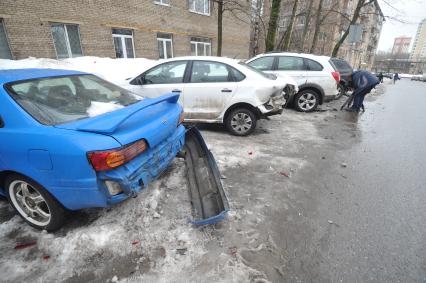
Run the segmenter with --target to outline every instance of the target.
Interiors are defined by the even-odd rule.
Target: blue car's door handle
[[[229,89],[224,88],[226,89],[222,89],[221,92],[228,92],[229,93],[233,91]]]
[[[181,93],[182,91],[178,89],[174,89],[173,88],[172,93]]]

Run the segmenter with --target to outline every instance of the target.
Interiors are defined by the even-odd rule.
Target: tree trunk
[[[305,51],[304,47],[306,40],[306,38],[309,27],[310,20],[312,8],[313,8],[313,4],[314,0],[310,0],[309,3],[308,8],[306,12],[304,30],[303,28],[302,39],[301,47],[299,50],[300,52],[304,52]]]
[[[324,0],[320,0],[319,2],[318,9],[316,17],[315,28],[312,43],[311,47],[309,51],[310,53],[314,53],[316,46],[318,38],[318,33],[319,35],[321,24],[321,14]]]
[[[223,0],[218,0],[218,19],[217,42],[217,56],[219,56],[219,58],[222,54],[222,43],[223,21]]]
[[[283,48],[284,51],[288,51],[288,50],[290,46],[292,33],[295,19],[297,9],[298,1],[300,0],[295,0],[293,6],[290,22],[286,30],[284,39]]]
[[[365,3],[367,1],[365,0],[358,0],[358,2],[351,21],[344,33],[337,43],[336,43],[334,47],[331,55],[332,57],[336,57],[341,46],[345,40],[349,33],[351,25],[355,24],[357,21],[359,17],[361,9]]]
[[[266,41],[266,51],[273,51],[275,46],[275,40],[277,27],[278,17],[280,12],[281,0],[272,0],[272,4],[267,34]]]

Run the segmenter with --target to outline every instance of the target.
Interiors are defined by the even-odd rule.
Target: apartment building
[[[215,55],[217,47],[217,11],[213,1],[209,0],[129,0],[125,1],[103,0],[82,1],[78,0],[0,0],[0,58],[19,59],[31,56],[58,59],[82,56],[96,56],[118,58],[127,58],[142,57],[154,59],[188,55]],[[237,18],[230,13],[225,13],[223,21],[223,40],[222,55],[237,58],[248,58],[250,35],[249,15],[245,20],[244,15]],[[241,0],[241,6],[248,5],[245,1]]]
[[[411,54],[410,55],[410,59],[414,60],[425,59],[426,59],[426,19],[423,19],[419,24],[416,34]]]
[[[399,55],[409,53],[409,47],[411,43],[411,37],[402,36],[400,37],[396,37],[394,40],[393,48],[391,53],[394,55]]]

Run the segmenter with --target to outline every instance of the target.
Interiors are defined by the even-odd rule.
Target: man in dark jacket
[[[358,112],[363,104],[364,98],[379,82],[378,78],[374,75],[369,72],[364,70],[359,70],[361,71],[356,71],[352,74],[351,79],[352,85],[354,90],[352,96],[353,94],[354,100],[352,106],[348,111],[354,112]]]

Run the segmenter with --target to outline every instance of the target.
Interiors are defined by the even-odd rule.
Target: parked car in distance
[[[335,99],[338,99],[343,95],[350,89],[351,85],[350,85],[352,73],[353,73],[353,69],[351,65],[345,60],[340,58],[330,58],[329,62],[330,62],[333,67],[340,75],[340,80],[338,84],[338,91],[336,96]]]
[[[298,85],[299,90],[291,101],[296,109],[303,112],[309,112],[314,111],[317,107],[323,103],[334,99],[338,93],[337,86],[340,81],[340,73],[334,69],[330,62],[330,57],[324,56],[318,56],[310,54],[278,52],[261,54],[249,59],[246,63],[257,69],[268,73],[289,75],[295,79]]]
[[[0,70],[0,194],[6,196],[19,215],[32,226],[49,231],[57,230],[64,222],[66,210],[75,210],[93,207],[106,207],[124,200],[136,194],[167,168],[185,143],[185,129],[182,123],[183,113],[176,94],[170,94],[153,99],[143,98],[90,74],[75,71],[51,69],[14,69],[16,70]]]
[[[411,80],[417,81],[421,81],[426,82],[426,74],[419,74],[417,75],[413,75],[411,78]]]
[[[422,77],[422,75],[413,75],[411,78],[412,81],[420,81]]]
[[[129,86],[132,91],[145,97],[156,97],[169,92],[180,93],[179,101],[184,108],[186,122],[223,123],[232,134],[242,136],[250,134],[256,127],[257,120],[269,116],[279,114],[283,111],[283,107],[286,103],[286,99],[296,88],[295,81],[290,78],[284,79],[257,71],[236,60],[222,57],[204,56],[191,56],[187,57],[179,57],[161,61],[156,65],[131,80]]]

